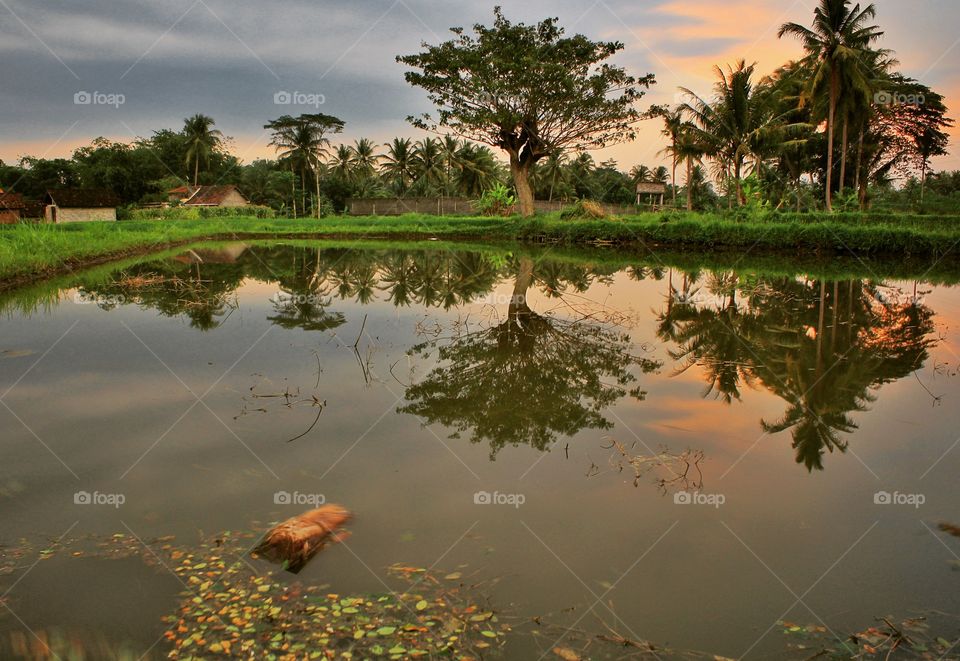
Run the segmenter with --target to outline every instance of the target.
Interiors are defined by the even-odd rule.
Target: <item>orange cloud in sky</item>
[[[618,59],[636,74],[655,73],[658,81],[644,99],[645,104],[675,104],[678,100],[678,86],[686,87],[708,96],[714,82],[713,66],[733,64],[740,58],[757,63],[758,75],[766,75],[785,62],[803,55],[797,39],[777,38],[778,27],[787,20],[808,24],[812,17],[812,4],[803,0],[734,0],[721,4],[704,0],[670,0],[618,15],[604,3],[596,5],[585,16],[605,20],[601,38],[622,40],[627,47]],[[882,46],[896,50],[904,74],[919,78],[947,97],[947,105],[960,109],[960,43],[955,43],[954,22],[943,19],[946,5],[925,11],[898,0],[875,0],[878,8],[877,23],[887,31]],[[658,153],[665,147],[658,122],[648,121],[640,127],[637,142],[605,149],[594,156],[599,161],[614,157],[625,170],[640,163],[652,166],[667,163]],[[4,143],[0,155],[10,160],[21,154],[67,156],[78,146],[88,143],[95,135],[85,135],[82,125],[51,148],[56,136]],[[260,157],[274,157],[258,126],[232,125],[225,121],[219,127],[236,138],[236,152],[246,163]],[[400,134],[423,137],[403,122],[401,111],[395,120],[363,126],[348,121],[348,132],[342,137],[348,142],[363,136],[383,143]],[[951,149],[959,153],[934,160],[935,169],[960,169],[960,126],[951,130]],[[128,133],[108,136],[121,141],[130,140]],[[172,116],[166,124],[172,128],[178,125],[179,119]]]

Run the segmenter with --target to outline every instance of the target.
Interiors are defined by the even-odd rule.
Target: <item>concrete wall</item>
[[[348,201],[349,214],[353,216],[394,216],[410,213],[449,216],[469,216],[477,214],[472,200],[461,198],[403,198],[399,199],[352,199]],[[538,213],[558,212],[570,206],[571,203],[559,201],[535,201],[535,208]],[[607,215],[628,215],[637,213],[637,209],[629,205],[602,205]]]
[[[460,198],[389,198],[387,199],[352,199],[348,201],[349,213],[354,216],[393,216],[411,213],[420,214],[459,216],[472,215],[476,213],[471,200]]]
[[[54,222],[54,216],[57,223],[76,222],[117,221],[116,208],[74,209],[66,209],[50,206],[46,207],[46,220],[49,222]]]

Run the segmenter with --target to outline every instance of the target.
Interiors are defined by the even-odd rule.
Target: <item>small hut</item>
[[[45,218],[48,223],[108,221],[117,221],[117,208],[120,202],[116,195],[109,190],[101,189],[66,189],[48,191],[45,198]]]
[[[0,188],[0,224],[15,224],[19,222],[23,216],[23,213],[26,206],[21,195],[14,193],[6,193]]]
[[[250,206],[249,200],[233,185],[224,185],[220,186],[199,186],[183,204],[188,207],[228,207],[232,208]]]
[[[656,201],[659,196],[659,206],[663,206],[667,188],[665,184],[657,183],[638,183],[636,190],[637,194],[636,203],[639,206],[644,204],[644,196],[646,199],[646,203],[654,207],[658,205]]]

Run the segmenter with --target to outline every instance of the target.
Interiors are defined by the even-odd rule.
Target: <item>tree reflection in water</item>
[[[86,289],[91,294],[155,309],[165,316],[184,316],[200,331],[216,329],[229,316],[237,288],[247,279],[279,285],[268,320],[282,328],[319,332],[334,330],[348,321],[336,308],[339,300],[367,304],[380,300],[398,307],[418,306],[448,310],[480,301],[504,281],[514,284],[506,317],[455,327],[412,348],[411,354],[437,362],[423,380],[409,387],[401,410],[429,424],[439,423],[477,442],[489,443],[493,458],[506,445],[527,445],[543,451],[559,438],[587,429],[610,429],[603,411],[627,395],[644,398],[637,379],[662,365],[639,355],[624,330],[624,319],[607,310],[604,315],[578,314],[578,305],[589,288],[611,282],[622,267],[572,260],[540,259],[503,252],[403,251],[232,244],[188,251],[176,259],[150,262],[133,267],[109,283]],[[788,403],[780,420],[761,420],[762,429],[771,434],[790,430],[798,462],[811,470],[822,469],[825,453],[848,448],[846,436],[857,428],[852,415],[867,410],[880,386],[904,377],[924,365],[932,342],[933,312],[913,296],[895,294],[891,288],[865,280],[829,281],[720,272],[682,271],[650,266],[627,266],[623,272],[631,281],[666,280],[665,304],[656,317],[656,336],[671,345],[669,356],[677,362],[677,374],[696,367],[706,382],[704,393],[731,405],[741,401],[743,387],[768,390]],[[557,301],[552,308],[537,313],[527,302],[531,290]]]
[[[791,430],[797,461],[811,470],[822,470],[824,453],[848,449],[843,435],[858,429],[850,414],[865,411],[882,385],[906,376],[923,365],[933,342],[933,312],[914,297],[890,296],[890,289],[862,280],[829,283],[821,280],[754,277],[742,280],[731,274],[711,274],[705,285],[715,299],[686,299],[684,292],[670,291],[665,310],[658,316],[660,338],[678,345],[670,355],[680,362],[679,373],[697,364],[708,383],[704,396],[713,394],[729,404],[741,398],[741,385],[764,388],[788,402],[788,409],[778,422],[760,421],[764,431],[772,434]]]
[[[591,283],[590,273],[574,267],[567,277],[557,272],[556,263],[541,279],[536,261],[523,257],[510,265],[516,274],[507,316],[474,330],[457,324],[449,336],[431,339],[413,348],[412,353],[426,358],[436,349],[439,364],[423,380],[407,389],[407,403],[400,411],[418,416],[427,424],[441,423],[460,434],[471,433],[473,442],[488,442],[492,459],[505,445],[528,445],[544,451],[559,437],[572,436],[584,429],[609,429],[612,425],[603,415],[604,410],[628,394],[643,400],[635,368],[644,373],[658,369],[661,364],[633,354],[629,335],[602,323],[582,318],[569,319],[535,313],[528,304],[528,292],[538,284],[555,296],[568,287],[584,292]]]

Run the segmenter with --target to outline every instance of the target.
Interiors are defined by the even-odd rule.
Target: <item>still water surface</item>
[[[396,563],[475,575],[492,607],[524,623],[531,618],[737,658],[806,658],[790,648],[779,621],[818,625],[843,635],[873,625],[875,616],[904,618],[960,612],[960,541],[937,530],[938,523],[959,522],[960,290],[944,285],[884,280],[874,273],[847,280],[689,269],[576,254],[347,249],[318,245],[206,245],[76,278],[54,292],[43,287],[6,297],[0,344],[0,453],[0,541],[7,553],[28,543],[38,552],[62,537],[196,540],[228,530],[257,533],[323,499],[352,510],[351,538],[320,553],[295,579],[343,594],[382,593],[392,581],[385,568]],[[174,611],[183,587],[170,571],[132,559],[73,558],[68,551],[34,563],[31,554],[9,564],[0,584],[8,610],[0,610],[0,637],[67,631],[97,659],[116,653],[165,657],[164,616]],[[555,642],[520,625],[502,650],[503,659],[535,659]],[[947,617],[937,634],[955,641],[960,625]],[[103,503],[76,504],[78,491]]]

